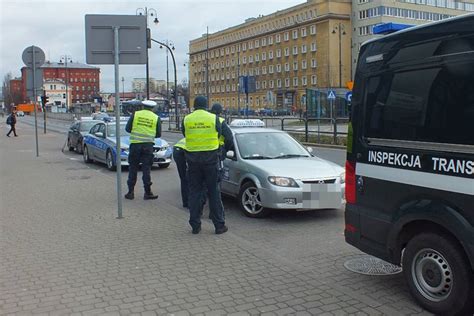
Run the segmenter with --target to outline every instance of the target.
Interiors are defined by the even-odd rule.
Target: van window
[[[369,78],[367,82],[366,109],[365,136],[375,138],[474,145],[474,61],[452,62],[408,71],[388,72]]]

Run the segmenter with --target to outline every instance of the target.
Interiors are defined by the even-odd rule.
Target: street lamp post
[[[175,58],[173,53],[174,47],[172,48],[166,44],[151,38],[151,41],[155,42],[167,48],[171,55],[173,63],[174,69],[174,87],[175,91],[174,95],[175,101],[175,107],[176,125],[176,129],[180,130],[179,129],[179,125],[178,106],[178,102],[177,83],[177,74],[176,63]]]
[[[68,67],[67,69],[68,60],[70,60],[72,62],[71,56],[69,55],[62,55],[60,60],[65,63],[65,74],[66,80],[65,78],[66,96],[66,102],[65,104],[67,112],[69,110],[68,101],[69,97],[68,88],[68,80],[69,82],[68,73]]]
[[[191,79],[190,81],[191,76],[190,74],[190,70],[189,65],[190,67],[189,61],[183,63],[183,66],[186,67],[187,73],[187,85],[186,102],[186,106],[189,110],[190,106],[190,92],[191,88],[190,85]]]
[[[148,100],[149,98],[149,62],[148,49],[151,48],[151,41],[150,43],[151,36],[151,32],[149,28],[148,27],[148,17],[154,17],[154,18],[153,22],[158,25],[159,21],[157,18],[157,13],[155,9],[146,7],[144,8],[145,9],[141,8],[136,9],[136,14],[139,15],[145,15],[146,27],[147,46],[146,53],[146,95]]]
[[[342,88],[342,55],[341,40],[342,42],[341,36],[346,34],[344,26],[340,21],[334,28],[332,32],[334,34],[336,34],[336,30],[338,31],[339,49],[339,87]]]

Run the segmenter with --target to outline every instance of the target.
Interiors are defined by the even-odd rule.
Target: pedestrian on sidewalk
[[[14,110],[7,119],[7,124],[10,125],[10,131],[5,135],[8,137],[10,137],[10,135],[13,131],[15,137],[17,137],[18,136],[16,132],[16,124],[17,120],[16,117],[16,113]]]
[[[126,125],[126,131],[131,133],[130,138],[129,154],[128,158],[129,166],[129,171],[127,184],[128,186],[128,192],[125,196],[126,199],[134,200],[134,189],[137,179],[138,169],[141,163],[142,173],[142,179],[145,191],[144,200],[157,199],[158,195],[153,194],[151,190],[151,167],[153,163],[154,153],[154,139],[161,137],[161,123],[159,117],[152,110],[157,105],[155,101],[146,100],[142,102],[143,110],[137,111],[131,115]]]
[[[197,96],[194,101],[194,111],[185,117],[182,126],[182,131],[186,141],[186,160],[188,164],[189,198],[190,217],[189,222],[192,228],[192,234],[198,234],[201,230],[201,206],[200,199],[206,187],[209,197],[209,203],[210,215],[214,225],[216,234],[224,234],[228,229],[225,223],[224,209],[222,204],[218,181],[219,143],[219,136],[222,131],[220,120],[216,115],[207,111],[207,99],[203,96]],[[230,138],[233,136],[224,134],[225,138]]]

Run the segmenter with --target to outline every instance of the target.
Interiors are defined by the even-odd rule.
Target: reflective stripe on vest
[[[132,129],[130,137],[130,143],[153,143],[156,135],[156,130],[158,122],[158,116],[151,111],[147,110],[143,110],[135,112],[133,121],[132,125]]]
[[[223,135],[219,135],[219,146],[223,146],[225,142],[225,139]],[[224,118],[219,117],[219,118],[221,125],[222,125],[225,120]]]
[[[186,147],[186,140],[187,139],[183,138],[177,142],[174,146],[175,147],[180,148],[184,150],[188,149]]]
[[[212,151],[218,149],[219,145],[218,137],[218,133],[216,129],[216,116],[213,114],[201,109],[199,109],[190,114],[185,117],[184,121],[186,145],[186,150],[190,152]]]

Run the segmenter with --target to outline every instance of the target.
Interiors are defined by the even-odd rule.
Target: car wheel
[[[71,141],[68,137],[67,144],[69,151],[74,151],[74,148],[71,143]]]
[[[474,276],[469,263],[460,245],[448,236],[437,233],[429,233],[422,233],[414,237],[407,245],[403,255],[403,265],[404,275],[409,286],[410,291],[422,307],[435,314],[448,315],[466,315],[473,312],[474,305],[471,298],[474,297]]]
[[[170,166],[170,163],[166,163],[164,164],[158,164],[158,167],[162,169],[167,168]]]
[[[89,155],[87,146],[84,146],[83,154],[83,158],[85,163],[92,163],[93,161],[90,157]]]
[[[239,201],[240,207],[244,214],[249,217],[256,218],[262,218],[268,215],[270,211],[262,206],[262,204],[257,186],[252,182],[246,182],[241,188],[239,195]]]
[[[113,156],[111,150],[107,150],[106,157],[106,163],[107,167],[110,171],[114,171],[116,170],[116,166],[114,162]]]
[[[82,140],[83,139],[79,140],[76,147],[76,151],[80,154],[84,153],[83,152],[83,144]]]

